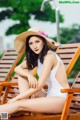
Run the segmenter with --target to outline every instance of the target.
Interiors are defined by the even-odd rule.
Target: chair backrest
[[[80,112],[80,93],[74,93],[73,98],[71,104],[69,113],[70,112],[74,112],[72,113],[79,112]],[[80,90],[80,72],[79,72],[74,82],[73,83],[72,88],[79,88]]]
[[[70,73],[75,64],[77,60],[80,56],[80,43],[74,43],[72,44],[62,44],[62,45],[61,49],[60,46],[58,50],[57,51],[58,56],[59,55],[63,62],[65,66],[67,75]]]
[[[10,49],[6,50],[0,61],[0,84],[1,82],[10,81],[12,79],[13,75],[14,74],[12,74],[16,65],[17,65],[21,58],[24,52],[25,51],[20,52],[19,54],[13,49]],[[0,96],[1,96],[3,89],[2,85],[1,87],[0,85]]]
[[[0,61],[0,82],[6,81],[6,80],[10,79],[11,75],[11,72],[13,68],[13,64],[15,61],[18,55],[14,49],[10,49],[6,50]]]
[[[62,48],[59,48],[57,51],[57,52],[63,61],[64,64],[66,68],[67,76],[69,74],[72,69],[76,61],[80,55],[79,51],[80,49],[79,45],[80,45],[80,44],[69,44],[67,45],[68,44],[64,45],[66,44],[62,45]],[[14,87],[15,86],[12,87],[8,88],[10,87],[7,88],[5,93],[4,96],[3,102],[6,102],[7,100],[12,98],[16,96],[19,92],[18,88],[16,87],[18,86]],[[18,78],[17,79],[17,74],[15,74],[14,78],[10,81],[12,82],[16,82]],[[74,63],[74,64],[72,63],[73,61]]]
[[[0,61],[0,82],[3,81],[9,80],[11,77],[12,76],[12,72],[13,72],[15,67],[19,61],[21,57],[23,54],[24,53],[20,54],[22,53],[18,54],[14,49],[9,49],[6,51],[5,52],[3,56]],[[57,50],[57,53],[63,61],[63,62],[65,65],[67,74],[69,74],[75,63],[77,59],[80,55],[80,43],[76,44],[78,43],[74,44],[62,44],[62,47]]]
[[[23,54],[23,50],[22,52],[18,54],[14,49],[10,49],[6,50],[0,61],[0,82],[8,81],[8,80],[12,79],[12,72],[13,72],[15,67],[21,58]]]

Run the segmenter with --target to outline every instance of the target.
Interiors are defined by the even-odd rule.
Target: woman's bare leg
[[[18,85],[20,93],[24,93],[25,91],[29,89],[29,85],[27,79],[28,78],[24,78],[20,76],[18,76]],[[44,89],[41,90],[31,96],[31,98],[40,97],[45,97],[46,95],[46,93]]]
[[[14,113],[18,111],[20,111],[19,108],[20,105],[18,104],[19,102],[17,100],[16,102],[4,104],[2,105],[0,105],[0,113],[4,112],[8,112],[8,114]]]
[[[29,89],[29,85],[27,79],[28,78],[24,78],[20,76],[18,76],[18,85],[20,93],[24,93],[25,91]]]
[[[29,89],[29,85],[27,80],[28,79],[20,76],[18,76],[18,86],[20,93],[21,94],[22,94]],[[9,103],[15,100],[17,96],[8,101],[8,103]],[[28,99],[30,97],[25,98]]]
[[[31,112],[44,113],[61,113],[65,102],[65,98],[61,97],[55,97],[57,96],[53,97],[45,97],[35,98],[25,101],[25,104],[22,105],[21,103],[22,106],[20,107],[22,111],[25,111],[23,110]]]
[[[24,93],[25,91],[29,89],[29,84],[27,78],[28,77],[23,77],[19,75],[18,76],[18,85],[20,93]],[[32,72],[33,70],[28,71],[32,74]],[[28,70],[24,69],[25,72],[28,72],[26,71]]]
[[[25,100],[21,100],[8,104],[0,105],[0,112],[8,112],[8,114],[11,114],[18,111],[26,111],[30,112],[45,113],[58,113],[62,112],[63,107],[64,105],[65,99],[62,97],[44,97],[40,98],[28,99],[27,100],[23,99]],[[57,107],[58,105],[58,109]]]

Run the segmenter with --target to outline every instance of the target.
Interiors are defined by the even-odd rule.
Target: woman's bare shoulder
[[[51,51],[48,51],[46,56],[45,57],[45,58],[49,58],[48,57],[52,59],[55,59],[56,57],[55,52]]]
[[[56,64],[56,56],[54,52],[52,51],[48,51],[47,55],[45,57],[44,61],[48,62],[49,64],[49,62],[53,64],[53,65]]]

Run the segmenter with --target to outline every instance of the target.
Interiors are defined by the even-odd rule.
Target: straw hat
[[[17,36],[14,42],[14,48],[15,48],[17,52],[21,52],[19,51],[23,48],[21,47],[25,47],[26,38],[31,35],[37,35],[42,37],[45,38],[46,41],[49,47],[53,49],[57,48],[59,45],[60,44],[57,44],[54,40],[50,39],[46,33],[41,29],[37,28],[30,28],[29,30],[22,33]]]

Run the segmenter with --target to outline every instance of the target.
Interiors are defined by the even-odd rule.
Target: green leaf
[[[41,5],[43,1],[44,0],[0,0],[0,8],[5,8],[5,10],[2,10],[0,13],[0,21],[3,20],[7,19],[7,18],[17,21],[21,22],[18,24],[12,25],[8,30],[6,33],[6,35],[15,34],[16,34],[20,33],[24,31],[30,27],[29,23],[29,19],[30,20],[32,15],[34,15],[35,19],[36,20],[48,22],[49,21],[53,23],[57,22],[55,20],[55,12],[51,7],[49,3],[47,3],[45,7],[45,11],[43,12],[40,11]],[[60,13],[59,16],[60,22],[64,22],[62,21],[64,20],[62,15]]]
[[[6,35],[10,35],[10,34],[19,34],[29,29],[29,25],[26,25],[24,26],[24,24],[16,24],[10,27],[9,27],[9,29],[7,30]],[[24,27],[23,27],[24,26]]]

